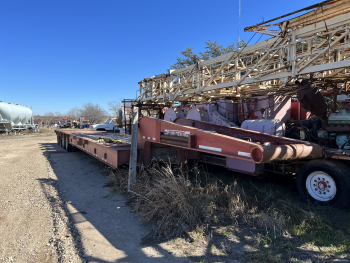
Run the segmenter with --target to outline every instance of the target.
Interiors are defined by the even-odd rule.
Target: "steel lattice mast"
[[[289,15],[300,11],[313,10],[305,14],[289,20],[274,24],[266,25],[270,20],[251,27],[246,27],[244,31],[248,31],[270,35],[270,39],[244,47],[233,52],[180,69],[172,70],[168,73],[146,78],[139,82],[140,88],[140,95],[138,100],[144,103],[184,101],[206,101],[229,97],[244,97],[256,95],[279,94],[277,93],[292,94],[295,90],[294,81],[300,77],[312,78],[325,89],[336,84],[346,86],[345,82],[349,79],[350,57],[350,44],[349,40],[350,18],[350,1],[344,0],[333,0],[322,2],[313,6],[288,14]]]

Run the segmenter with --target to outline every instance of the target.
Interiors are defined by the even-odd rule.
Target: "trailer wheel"
[[[318,161],[312,161],[302,166],[297,176],[297,184],[300,195],[305,201],[309,200],[314,204],[324,206],[332,206],[341,209],[343,209],[350,205],[350,169],[344,164],[338,161],[316,160]]]
[[[71,152],[72,150],[72,146],[73,145],[69,144],[69,138],[67,137],[65,141],[65,148],[67,152]]]

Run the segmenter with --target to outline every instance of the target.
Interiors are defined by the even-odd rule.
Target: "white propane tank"
[[[168,108],[165,113],[164,116],[164,120],[171,122],[172,122],[177,118],[181,117],[185,117],[184,109],[178,108],[172,109],[174,108]]]
[[[204,108],[191,108],[188,113],[186,117],[189,119],[200,121],[210,122],[209,121],[209,116],[207,112]]]
[[[281,137],[285,136],[285,123],[277,119],[261,119],[257,120],[247,120],[242,123],[241,128],[244,129],[255,131],[262,133],[266,133],[270,135],[275,135]]]
[[[32,111],[31,107],[25,106],[19,104],[9,103],[2,101],[0,103],[0,114],[2,118],[2,119],[6,119],[6,121],[10,122],[15,125],[22,125],[28,123],[28,122],[33,115],[33,111]]]

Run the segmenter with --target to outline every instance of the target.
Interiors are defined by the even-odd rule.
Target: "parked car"
[[[99,131],[115,131],[117,128],[114,121],[114,118],[110,118],[103,124],[95,124],[90,126],[90,130],[91,129]]]

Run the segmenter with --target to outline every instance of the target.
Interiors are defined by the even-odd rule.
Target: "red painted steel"
[[[87,153],[97,159],[114,168],[118,168],[119,165],[125,164],[129,164],[130,152],[130,146],[124,146],[128,144],[121,144],[122,146],[112,146],[104,144],[99,143],[95,140],[88,137],[89,135],[102,137],[109,133],[101,131],[93,131],[89,130],[87,131],[65,130],[57,130],[56,132],[57,136],[64,136],[67,141],[68,138],[70,144],[79,149]]]
[[[318,158],[322,157],[322,148],[316,144],[287,138],[279,137],[238,128],[223,126],[205,122],[191,120],[183,118],[178,118],[174,122],[170,122],[150,117],[143,117],[139,120],[138,137],[138,160],[147,165],[152,158],[159,159],[163,159],[168,155],[171,161],[182,163],[187,159],[200,159],[200,153],[207,153],[219,156],[227,157],[226,160],[232,160],[226,166],[231,169],[236,168],[235,160],[244,160],[248,164],[252,164],[250,172],[255,171],[254,163],[265,163],[277,160],[288,160],[305,158],[310,159]],[[111,133],[97,131],[56,130],[57,136],[63,136],[68,140],[70,144],[107,164],[115,168],[122,164],[128,164],[130,155],[130,146],[114,146],[98,143],[96,138],[106,136]]]
[[[308,113],[304,108],[301,107],[299,102],[297,101],[292,101],[291,104],[291,118],[294,120],[304,120],[309,119],[311,115],[309,111]]]
[[[142,117],[139,122],[138,146],[145,151],[146,157],[149,153],[149,146],[145,146],[147,142],[160,143],[166,145],[202,152],[260,163],[269,162],[275,160],[289,160],[303,158],[314,159],[322,156],[322,148],[317,144],[269,135],[237,128],[229,127],[198,121],[191,120],[183,118],[178,118],[173,122],[169,122],[162,120],[149,117]],[[179,143],[175,140],[161,140],[161,134],[184,137],[188,137],[188,143]]]

